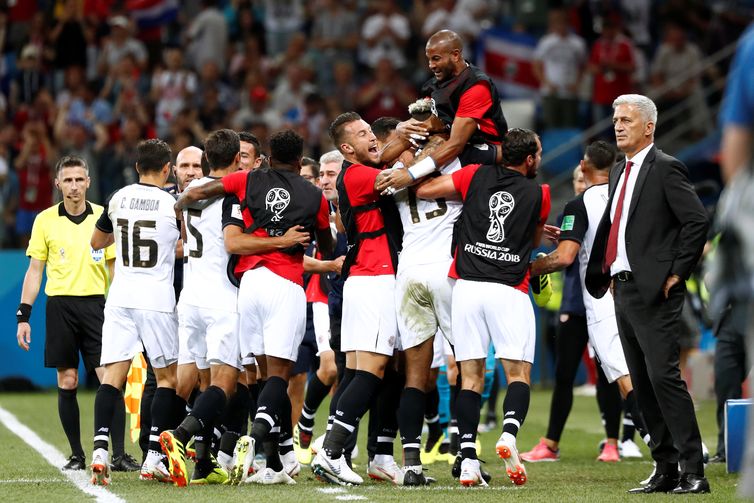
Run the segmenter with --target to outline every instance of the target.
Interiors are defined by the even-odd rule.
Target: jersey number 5
[[[191,221],[192,217],[201,218],[202,211],[195,209],[187,209],[188,217],[186,223],[187,229],[194,238],[196,242],[196,250],[190,249],[189,252],[189,257],[197,258],[201,258],[203,253],[203,238],[199,230],[193,226]]]
[[[134,222],[132,229],[129,229],[130,220],[124,219],[117,219],[117,224],[120,228],[123,265],[127,267],[131,266],[133,261],[133,267],[142,268],[150,268],[155,266],[157,262],[158,248],[157,242],[151,239],[141,239],[141,229],[145,228],[156,229],[156,221],[140,220]],[[147,258],[143,261],[141,253],[142,248],[146,248],[147,252]],[[133,243],[132,250],[132,259],[129,255],[129,237]]]

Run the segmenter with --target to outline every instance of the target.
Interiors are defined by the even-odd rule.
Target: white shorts
[[[395,297],[395,306],[400,336],[400,346],[404,350],[417,346],[432,337],[438,332],[452,343],[451,316],[451,300],[453,284],[456,280],[446,277],[450,266],[450,261],[429,264],[417,265],[400,270],[396,278]]]
[[[178,308],[178,318],[179,344],[182,350],[179,354],[179,364],[183,364],[186,354],[190,360],[184,363],[195,363],[198,369],[208,369],[211,364],[223,364],[238,367],[240,354],[238,332],[238,314],[232,312],[198,307],[179,303]]]
[[[434,338],[433,345],[433,359],[431,365],[432,369],[441,367],[446,364],[445,349],[446,344],[448,344],[443,335],[439,330]]]
[[[263,266],[244,272],[239,288],[238,305],[240,320],[240,330],[239,334],[241,358],[264,355],[290,360],[295,362],[298,356],[298,350],[305,333],[306,319],[306,296],[302,287],[276,274]]]
[[[456,360],[461,361],[486,358],[490,342],[494,345],[496,358],[533,363],[535,351],[536,331],[534,311],[528,295],[510,286],[497,283],[472,281],[459,279],[454,286],[452,300],[452,324],[457,340],[454,346]]]
[[[324,352],[332,350],[330,346],[330,325],[329,308],[327,303],[319,302],[314,302],[312,305],[312,318],[317,346],[317,356]]]
[[[342,352],[355,351],[362,351],[392,356],[396,346],[398,332],[394,300],[395,278],[392,274],[378,276],[349,276],[345,282],[343,290],[343,305],[341,329],[341,348]]]
[[[153,367],[158,368],[164,368],[178,361],[178,335],[177,318],[175,312],[162,312],[105,305],[104,320],[102,332],[102,340],[101,365],[124,361],[130,361],[138,353],[145,351]]]
[[[629,374],[625,356],[619,336],[617,324],[615,316],[613,315],[591,324],[587,326],[590,343],[596,354],[607,378],[610,383],[625,375]]]

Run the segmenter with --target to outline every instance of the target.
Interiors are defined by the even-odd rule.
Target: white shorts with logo
[[[332,350],[330,346],[330,326],[329,307],[327,303],[319,302],[314,302],[312,305],[312,317],[317,347],[317,356],[324,352]]]
[[[533,363],[535,351],[536,331],[534,311],[528,295],[510,286],[497,283],[473,281],[458,279],[454,286],[452,300],[452,325],[456,340],[454,347],[456,360],[461,361],[486,358],[490,342],[494,345],[496,358]]]
[[[343,290],[343,305],[341,329],[341,348],[342,352],[355,351],[362,351],[392,356],[394,352],[398,336],[394,295],[395,287],[395,278],[392,274],[378,276],[350,276],[345,282]]]
[[[260,267],[245,272],[242,277],[239,289],[238,308],[240,319],[240,329],[239,334],[241,357],[267,355],[296,362],[298,350],[305,333],[306,319],[306,296],[302,287],[276,274],[265,267]]]
[[[198,369],[208,369],[211,364],[225,364],[239,368],[239,359],[238,314],[232,312],[203,308],[196,306],[178,303],[178,318],[179,344],[181,348],[179,355],[179,365],[185,362],[184,358],[188,357],[187,363],[195,363]]]
[[[399,272],[396,277],[395,298],[395,305],[400,336],[400,347],[404,350],[417,346],[438,333],[445,337],[452,345],[451,308],[452,289],[455,280],[447,277],[451,261],[428,264],[416,265],[403,269],[399,267]]]
[[[102,340],[101,365],[124,361],[129,361],[138,353],[145,351],[153,367],[158,368],[164,368],[178,361],[178,333],[177,318],[175,312],[163,312],[106,305],[104,312],[104,320],[102,332]]]
[[[629,374],[625,356],[619,336],[616,318],[612,315],[601,320],[587,325],[589,340],[610,384],[622,376]]]

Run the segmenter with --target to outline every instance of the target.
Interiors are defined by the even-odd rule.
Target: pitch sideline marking
[[[66,459],[62,453],[53,446],[43,440],[32,430],[22,423],[10,412],[0,406],[0,420],[6,428],[17,436],[36,451],[50,464],[58,470],[83,492],[95,497],[98,503],[125,503],[125,500],[110,492],[102,486],[92,486],[86,471],[63,471],[60,467],[66,463]]]

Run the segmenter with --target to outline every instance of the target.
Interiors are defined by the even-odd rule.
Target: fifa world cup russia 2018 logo
[[[502,242],[505,238],[504,221],[513,210],[515,203],[513,196],[509,193],[504,191],[498,191],[491,196],[489,200],[490,219],[490,226],[486,236],[487,240],[491,242],[498,243]]]
[[[288,191],[282,188],[273,188],[268,191],[265,199],[266,209],[274,213],[271,221],[278,222],[283,218],[281,214],[290,203],[290,195]]]

